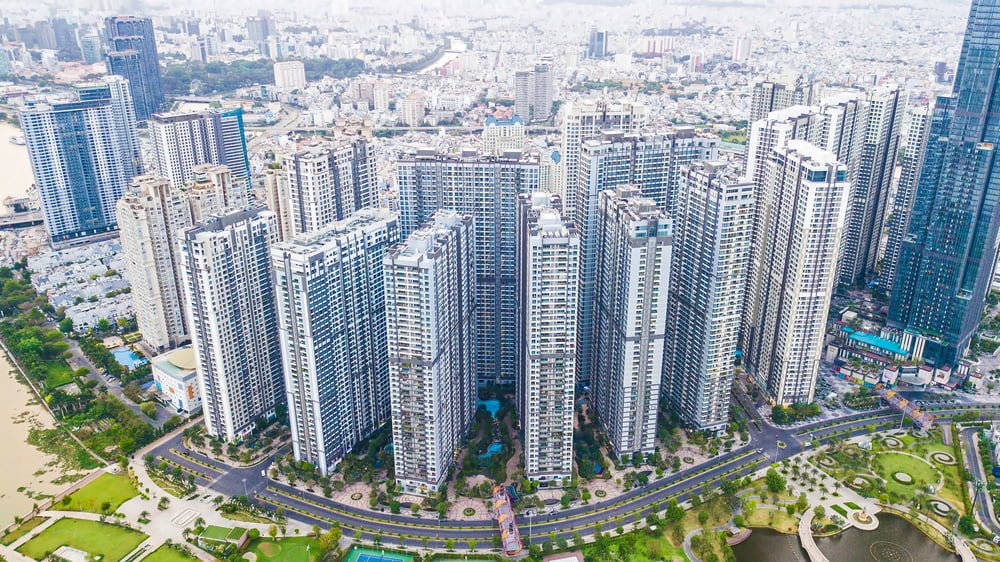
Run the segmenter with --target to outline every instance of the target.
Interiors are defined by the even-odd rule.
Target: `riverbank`
[[[14,522],[15,517],[22,516],[31,510],[33,505],[63,490],[73,481],[83,476],[84,472],[67,470],[57,455],[45,452],[28,442],[32,432],[38,439],[47,430],[55,430],[55,423],[52,417],[25,383],[19,380],[20,374],[5,353],[0,352],[0,413],[0,440],[4,445],[4,455],[17,461],[8,463],[0,473],[0,529]]]

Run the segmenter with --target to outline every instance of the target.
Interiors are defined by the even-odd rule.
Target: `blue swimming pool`
[[[503,451],[504,447],[502,443],[496,442],[489,445],[486,453],[479,455],[479,458],[484,459],[490,458],[494,455]]]
[[[499,400],[492,399],[490,400],[479,400],[477,405],[484,407],[490,413],[492,417],[496,418],[497,412],[498,414],[500,408],[500,404]]]
[[[128,347],[120,347],[111,350],[113,355],[118,363],[124,367],[130,370],[148,363],[147,359],[138,355]]]

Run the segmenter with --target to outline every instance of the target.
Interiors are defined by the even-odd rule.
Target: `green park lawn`
[[[109,502],[108,513],[112,513],[124,502],[138,495],[138,491],[128,476],[124,474],[118,474],[104,473],[96,479],[70,495],[68,503],[56,503],[55,509],[67,511],[80,511],[96,513],[101,513],[101,507],[104,502]]]
[[[258,561],[289,562],[311,562],[318,559],[319,550],[319,544],[316,539],[303,537],[273,540],[265,539],[259,539],[250,543],[248,551],[256,555]]]
[[[142,559],[145,562],[189,562],[198,560],[173,547],[165,544],[162,545],[146,557]]]
[[[45,384],[47,389],[53,389],[68,383],[73,380],[74,373],[64,359],[54,359],[45,362]]]
[[[897,453],[883,453],[873,457],[872,467],[886,482],[886,487],[889,492],[894,492],[904,498],[911,499],[916,491],[929,485],[936,485],[939,480],[938,472],[927,462],[909,455]],[[902,472],[910,475],[913,479],[912,484],[903,484],[894,479],[893,475],[898,472]],[[879,468],[876,468],[875,461],[879,462]]]
[[[65,518],[58,521],[21,546],[18,551],[27,556],[36,560],[43,560],[61,546],[66,545],[100,557],[103,562],[114,562],[120,560],[145,540],[148,535],[135,531],[94,521]]]

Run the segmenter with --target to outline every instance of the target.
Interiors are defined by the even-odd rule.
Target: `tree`
[[[478,542],[476,539],[469,539],[468,542],[468,547],[471,552],[475,552]]]
[[[969,515],[964,515],[959,518],[958,528],[960,532],[965,535],[970,536],[976,533],[975,524],[973,517]]]
[[[801,512],[805,511],[808,507],[808,501],[806,497],[805,493],[801,493],[795,504],[797,511]]]
[[[271,525],[268,529],[268,534],[272,540],[275,539],[278,533],[278,529],[276,525]]]
[[[824,506],[820,505],[821,506],[817,506],[814,510],[815,515],[818,519],[822,519],[826,516],[826,511]]]
[[[65,334],[69,334],[73,329],[73,320],[67,316],[58,323],[58,327],[61,332]]]
[[[774,468],[770,468],[766,473],[765,481],[768,488],[772,493],[779,493],[785,489],[785,480]]]
[[[698,514],[698,520],[700,525],[704,526],[707,522],[709,518],[709,514],[708,513],[704,511],[700,511]]]

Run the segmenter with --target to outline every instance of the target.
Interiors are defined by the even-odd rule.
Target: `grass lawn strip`
[[[833,504],[832,509],[842,516],[846,518],[848,514],[847,510],[843,507],[839,505],[834,505]]]
[[[146,557],[141,560],[144,562],[182,562],[197,561],[198,559],[190,556],[174,547],[165,544],[162,545]]]
[[[55,509],[66,511],[81,511],[95,513],[101,513],[101,505],[105,502],[109,503],[108,513],[112,513],[125,502],[139,494],[128,475],[104,473],[97,478],[69,496],[69,503],[56,503]]]
[[[227,540],[227,539],[234,530],[235,529],[212,525],[208,525],[203,531],[200,536],[200,537],[212,540],[221,541]]]
[[[3,536],[3,537],[0,541],[3,545],[10,545],[26,534],[46,521],[48,520],[43,517],[34,517],[26,521],[10,532]]]
[[[311,562],[318,559],[319,550],[319,544],[316,539],[303,537],[287,538],[277,540],[259,539],[250,543],[248,551],[256,555],[258,562],[268,561],[279,562]]]
[[[62,518],[17,549],[21,553],[36,560],[43,560],[61,546],[69,546],[101,557],[102,560],[112,562],[120,560],[145,540],[148,536],[136,531],[94,521],[68,518]]]

